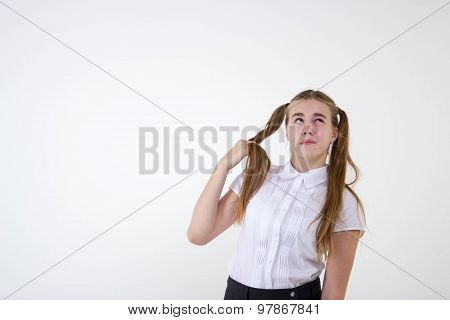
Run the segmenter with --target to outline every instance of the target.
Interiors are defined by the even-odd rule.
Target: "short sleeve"
[[[360,230],[360,238],[364,235],[366,228],[366,222],[361,212],[361,208],[357,208],[357,200],[355,196],[349,191],[346,189],[344,190],[343,205],[339,217],[341,219],[337,219],[334,227],[333,232],[345,231],[350,230]]]
[[[239,175],[235,177],[233,181],[232,182],[229,187],[235,194],[239,196],[239,192],[243,182],[244,176],[244,171],[241,171]]]

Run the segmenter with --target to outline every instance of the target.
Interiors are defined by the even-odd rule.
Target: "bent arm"
[[[223,161],[219,161],[209,179],[195,206],[190,225],[188,229],[187,235],[190,242],[197,245],[203,245],[209,241],[208,237],[211,233],[216,223],[218,212],[219,199],[229,170]]]

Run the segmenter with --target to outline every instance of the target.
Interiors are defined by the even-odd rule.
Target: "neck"
[[[325,166],[326,162],[326,156],[315,159],[309,159],[299,158],[294,154],[293,153],[290,160],[292,165],[297,171],[301,172],[305,172]]]

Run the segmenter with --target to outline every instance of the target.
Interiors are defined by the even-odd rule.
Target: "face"
[[[336,140],[337,136],[337,128],[332,127],[331,118],[331,111],[327,105],[319,101],[312,99],[307,100],[293,101],[288,107],[288,115],[289,117],[286,129],[286,137],[290,144],[291,150],[296,153],[297,157],[304,160],[314,162],[325,162],[327,154],[330,144]]]

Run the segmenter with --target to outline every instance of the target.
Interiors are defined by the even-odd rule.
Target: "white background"
[[[318,88],[362,59],[367,58],[323,88],[350,117],[351,155],[363,174],[356,188],[365,206],[368,229],[359,246],[347,293],[346,299],[439,299],[450,296],[449,208],[450,118],[449,104],[450,6],[444,8],[388,44],[392,39],[444,4],[443,1],[232,1],[12,1],[0,2],[0,211],[0,295],[12,299],[223,299],[229,262],[240,229],[233,227],[202,248],[188,242],[186,233],[195,204],[209,177],[209,172],[179,173],[171,167],[174,159],[173,138],[162,135],[164,126],[172,131],[185,124],[194,129],[194,136],[201,127],[237,126],[241,128],[264,125],[274,109],[305,89]],[[170,154],[164,158],[161,144],[161,162],[157,174],[139,174],[139,126],[159,129],[161,142],[169,143]],[[223,135],[211,146],[220,158],[229,144],[242,137],[236,132],[231,142]],[[273,163],[288,153],[287,143],[270,144]],[[182,146],[193,151],[196,157],[204,153],[196,137]],[[26,20],[24,16],[79,53],[74,52]],[[119,82],[117,78],[168,112],[161,110]],[[236,167],[229,175],[223,192],[241,169]],[[135,211],[133,215],[93,241],[95,237]],[[198,163],[183,159],[184,164],[198,168]],[[19,16],[4,4],[23,14]]]

